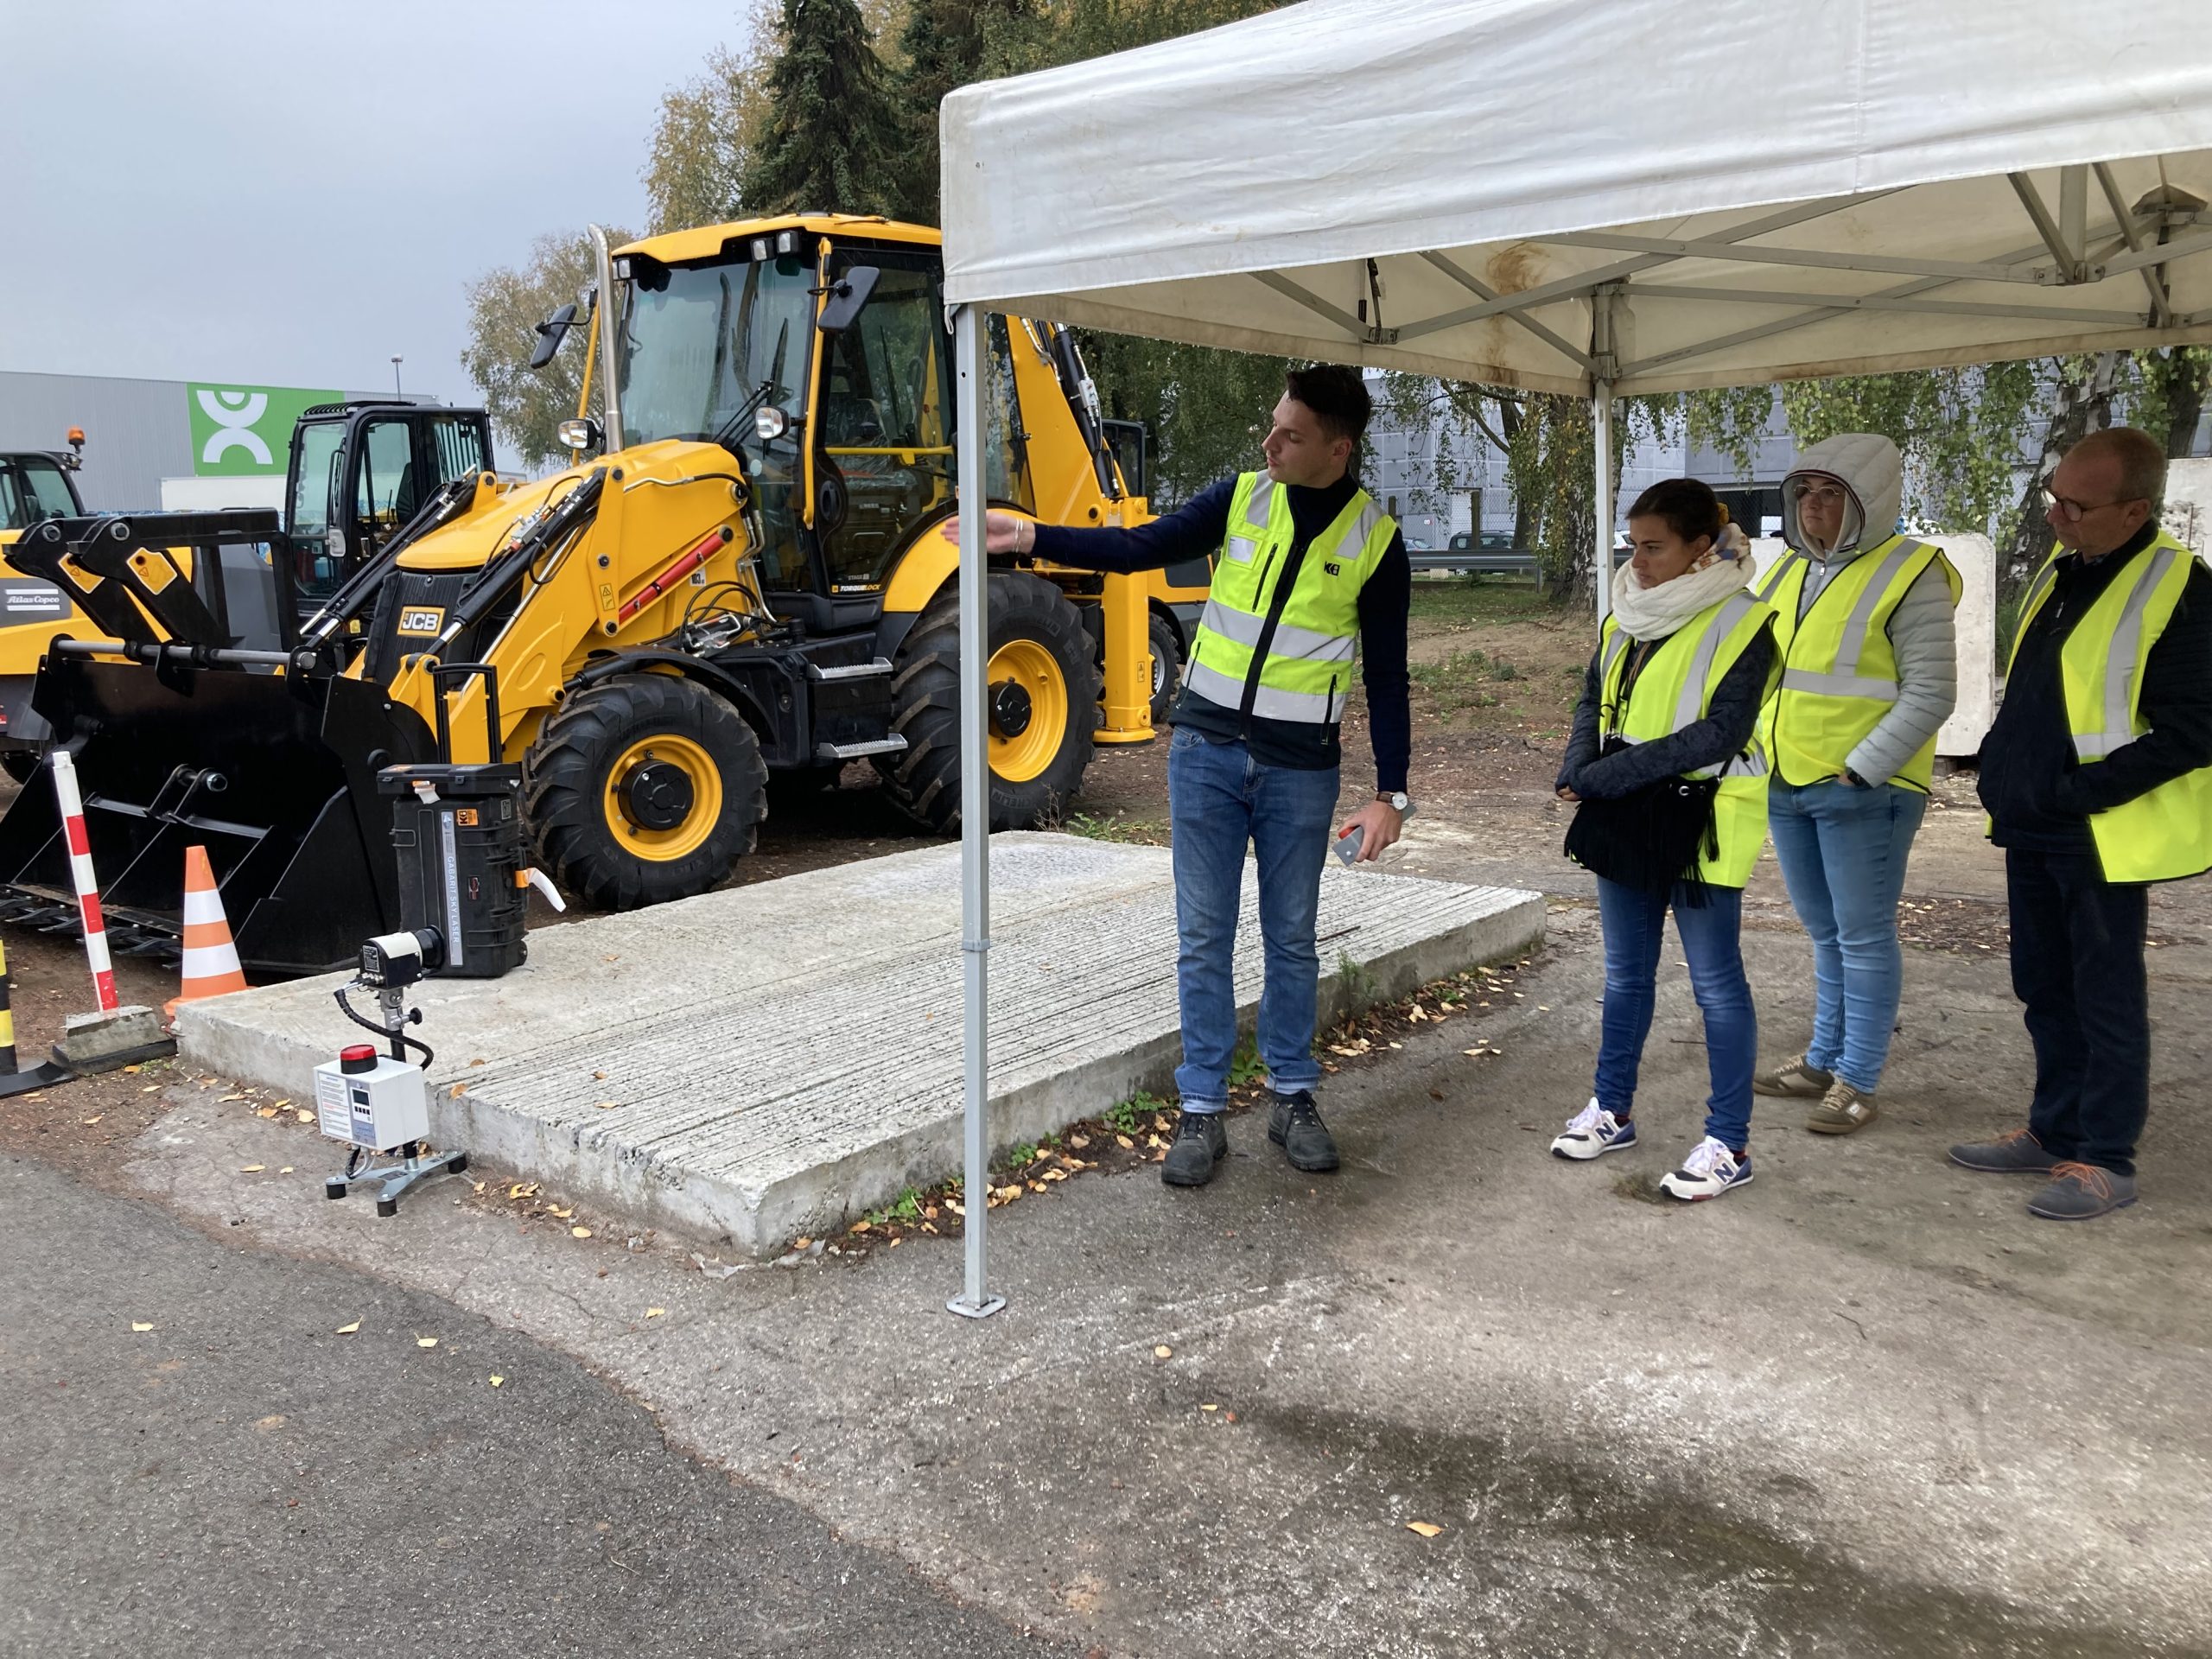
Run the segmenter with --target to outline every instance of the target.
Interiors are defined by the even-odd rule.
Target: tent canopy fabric
[[[2067,0],[1313,0],[1243,22],[1100,60],[955,92],[942,107],[947,299],[1122,332],[1589,396],[1603,382],[1621,395],[2212,339],[2212,3],[2158,0],[2097,8]]]

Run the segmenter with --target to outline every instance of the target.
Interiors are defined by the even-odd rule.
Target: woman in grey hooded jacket
[[[1896,918],[1912,840],[1926,810],[1936,732],[1956,702],[1955,613],[1960,579],[1940,550],[1896,531],[1902,493],[1902,461],[1894,442],[1873,434],[1834,436],[1805,451],[1783,481],[1783,534],[1791,550],[1762,584],[1760,597],[1775,608],[1783,672],[1762,733],[1771,768],[1770,829],[1794,906],[1814,943],[1816,1013],[1808,1050],[1757,1075],[1753,1086],[1764,1095],[1817,1099],[1806,1126],[1817,1133],[1851,1134],[1872,1122],[1901,994],[1902,960]]]

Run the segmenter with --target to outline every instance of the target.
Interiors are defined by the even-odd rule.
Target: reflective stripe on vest
[[[1348,697],[1351,667],[1357,657],[1359,593],[1389,546],[1396,527],[1364,492],[1357,490],[1338,517],[1309,543],[1290,591],[1281,594],[1281,575],[1295,537],[1287,491],[1262,473],[1240,475],[1232,497],[1225,539],[1184,677],[1191,692],[1224,707],[1249,710],[1256,717],[1315,724],[1334,723]]]
[[[1658,645],[1630,688],[1624,708],[1618,694],[1629,637],[1609,618],[1600,654],[1601,734],[1632,743],[1665,738],[1707,717],[1713,692],[1774,616],[1771,607],[1745,590],[1734,593],[1686,621],[1677,632]],[[1698,875],[1710,884],[1739,888],[1747,882],[1766,836],[1767,762],[1756,733],[1748,748],[1726,760],[1685,773],[1691,779],[1720,779],[1714,810],[1718,853],[1699,860]]]
[[[2083,613],[2059,647],[2062,685],[2070,735],[2080,763],[2095,765],[2149,730],[2139,715],[2142,666],[2182,599],[2195,556],[2162,529],[2150,546],[2136,553]],[[2212,766],[2183,774],[2118,807],[2091,814],[2088,821],[2105,878],[2116,883],[2175,880],[2212,869]],[[2012,655],[2055,585],[2056,552],[2032,582],[2024,601]]]
[[[1789,783],[1803,785],[1840,775],[1855,749],[1895,705],[1899,691],[1894,652],[1886,631],[1889,618],[1929,566],[1942,569],[1955,606],[1962,588],[1958,575],[1938,549],[1908,537],[1893,535],[1837,570],[1801,619],[1798,601],[1812,562],[1794,550],[1774,570],[1758,595],[1776,611],[1776,637],[1783,660],[1779,694],[1768,707],[1761,733],[1777,772]],[[1892,778],[1926,791],[1933,775],[1933,736]]]

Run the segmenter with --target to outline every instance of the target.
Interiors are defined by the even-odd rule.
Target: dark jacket
[[[2049,854],[2095,854],[2088,815],[2125,804],[2187,772],[2212,764],[2212,572],[2195,559],[2181,601],[2145,659],[2139,711],[2150,730],[2090,766],[2076,763],[2063,688],[2059,653],[2075,626],[2131,556],[2148,546],[2158,532],[2154,522],[2114,553],[2090,562],[2069,553],[2056,560],[2052,590],[2021,636],[1996,718],[1979,756],[1979,793],[1992,818],[1993,838],[2001,848]]]
[[[1394,533],[1389,547],[1357,597],[1360,654],[1379,791],[1405,790],[1411,748],[1407,627],[1411,594],[1411,567],[1401,534]],[[1224,543],[1236,479],[1212,484],[1177,512],[1135,529],[1082,529],[1039,524],[1033,552],[1038,559],[1079,569],[1116,573],[1139,573],[1219,553]],[[1337,766],[1342,758],[1338,727],[1252,716],[1184,690],[1169,715],[1170,725],[1192,728],[1218,741],[1246,741],[1253,758],[1262,765],[1317,770]],[[1290,486],[1287,492],[1294,526],[1293,543],[1276,589],[1287,594],[1310,543],[1339,517],[1358,486],[1348,477],[1325,490]]]
[[[1705,717],[1668,736],[1637,744],[1608,756],[1599,756],[1602,645],[1590,660],[1557,785],[1588,799],[1612,798],[1628,795],[1649,784],[1721,763],[1742,752],[1751,742],[1768,689],[1777,651],[1770,626],[1751,640],[1717,686]],[[1624,700],[1662,640],[1630,643],[1620,690]]]

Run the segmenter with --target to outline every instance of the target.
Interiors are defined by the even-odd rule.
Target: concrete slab
[[[435,1141],[613,1207],[639,1224],[702,1232],[760,1255],[959,1169],[962,1092],[957,848],[948,845],[782,879],[648,910],[537,931],[525,966],[501,981],[437,981],[421,987]],[[1165,1090],[1179,1052],[1170,853],[1063,836],[1023,834],[994,838],[991,1128],[995,1147],[1034,1138],[1143,1090]],[[1541,894],[1332,867],[1325,874],[1319,918],[1325,1019],[1473,963],[1523,952],[1544,936]],[[353,1036],[331,998],[343,975],[182,1005],[180,1052],[187,1065],[308,1096],[312,1067]],[[1248,869],[1236,986],[1248,1020],[1262,985],[1255,892]]]

